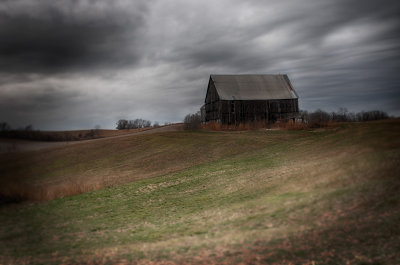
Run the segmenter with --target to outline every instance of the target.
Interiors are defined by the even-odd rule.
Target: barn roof
[[[298,96],[291,84],[287,75],[211,75],[210,77],[214,84],[221,100],[258,100],[281,99],[296,99]]]

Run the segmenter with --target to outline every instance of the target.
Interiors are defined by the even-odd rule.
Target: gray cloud
[[[49,1],[3,1],[0,5],[0,96],[1,105],[0,120],[13,121],[17,124],[33,124],[40,128],[86,128],[99,124],[103,127],[113,127],[116,119],[141,117],[155,121],[180,121],[185,114],[196,111],[203,103],[209,73],[288,73],[300,97],[301,108],[310,110],[321,108],[331,111],[343,106],[353,111],[380,109],[399,116],[400,82],[397,72],[400,66],[400,20],[398,16],[400,5],[397,1],[294,0],[244,1],[233,0],[213,1],[103,1],[82,1],[61,2]]]
[[[40,72],[81,71],[103,66],[110,67],[133,65],[140,59],[139,50],[134,48],[137,41],[138,35],[144,26],[147,8],[145,4],[138,2],[134,5],[129,5],[119,1],[105,1],[101,2],[91,1],[28,1],[14,0],[3,2],[0,11],[0,71],[5,72]]]

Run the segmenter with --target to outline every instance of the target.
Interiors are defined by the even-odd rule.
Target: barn
[[[293,87],[287,75],[210,75],[204,106],[202,108],[202,114],[204,122],[217,122],[223,124],[237,124],[259,121],[270,123],[280,120],[296,119],[299,111],[298,102],[298,96]]]

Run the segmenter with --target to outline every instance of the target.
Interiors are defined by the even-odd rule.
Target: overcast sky
[[[400,0],[255,0],[251,1],[235,0],[210,1],[170,0],[103,1],[1,0],[0,5],[0,121],[6,121],[15,128],[31,124],[37,129],[50,130],[92,128],[96,125],[106,128],[115,128],[115,122],[122,118],[130,119],[141,118],[162,123],[181,121],[186,114],[196,112],[203,103],[210,74],[288,74],[300,98],[300,108],[307,110],[323,109],[330,112],[344,106],[351,111],[379,109],[394,115],[400,115]]]

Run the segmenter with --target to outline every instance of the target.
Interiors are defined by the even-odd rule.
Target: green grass
[[[98,142],[88,143],[44,151],[10,154],[0,156],[0,170],[5,173],[1,180],[0,194],[28,199],[46,200],[64,196],[82,193],[87,191],[150,177],[158,176],[177,171],[196,165],[218,160],[228,157],[250,153],[265,147],[270,142],[280,138],[291,137],[289,133],[273,136],[266,138],[264,133],[227,134],[223,133],[181,132],[150,135],[134,136]],[[26,187],[23,191],[22,187]]]
[[[192,132],[177,132],[116,139],[105,143],[62,148],[47,152],[34,152],[1,158],[9,164],[4,166],[8,181],[19,174],[35,173],[31,179],[19,177],[19,181],[33,185],[46,184],[50,179],[61,183],[65,174],[57,173],[59,168],[78,178],[88,176],[92,180],[106,171],[115,174],[115,184],[123,184],[40,203],[30,202],[6,205],[0,207],[0,263],[114,263],[118,262],[203,263],[289,264],[293,263],[338,264],[399,264],[400,220],[400,177],[398,169],[400,154],[400,121],[394,120],[376,123],[346,124],[324,130],[308,131],[265,131],[240,133]],[[18,169],[21,159],[35,161],[26,169]]]

